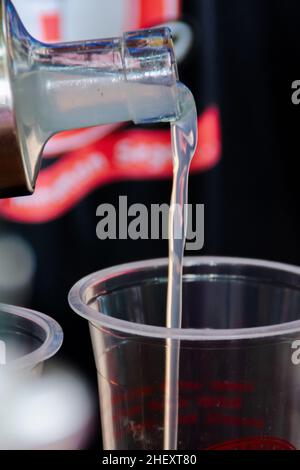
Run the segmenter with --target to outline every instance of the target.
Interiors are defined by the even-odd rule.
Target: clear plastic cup
[[[177,449],[182,450],[213,449],[300,449],[300,268],[271,262],[243,259],[195,257],[185,259],[183,291],[183,329],[165,329],[167,274],[167,260],[154,260],[124,265],[97,272],[78,282],[70,292],[69,299],[72,308],[89,321],[98,375],[104,449],[163,449],[164,441],[165,376],[166,352],[172,341],[180,345],[178,432]]]
[[[28,372],[36,374],[41,372],[45,360],[53,356],[59,349],[63,340],[63,333],[61,328],[55,320],[43,314],[24,308],[4,304],[0,304],[0,374],[7,371],[20,372]]]

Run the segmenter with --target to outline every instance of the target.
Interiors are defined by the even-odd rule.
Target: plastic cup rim
[[[12,361],[2,367],[10,370],[29,369],[34,367],[55,355],[62,345],[63,339],[63,331],[59,324],[52,318],[47,315],[41,313],[27,308],[0,303],[0,309],[2,313],[14,315],[28,320],[39,326],[45,331],[46,335],[45,339],[41,345],[32,352]]]
[[[300,331],[300,320],[265,326],[247,328],[225,329],[194,329],[186,328],[182,329],[161,327],[136,323],[118,319],[105,315],[86,304],[83,299],[84,294],[89,287],[95,283],[99,283],[103,282],[107,279],[138,270],[143,270],[155,267],[162,267],[167,265],[167,258],[161,258],[122,264],[97,271],[81,279],[71,288],[68,298],[70,307],[78,314],[89,321],[94,326],[111,330],[115,332],[137,336],[151,338],[196,341],[225,341],[266,338],[282,336]],[[300,267],[283,263],[270,261],[246,258],[223,257],[207,256],[197,256],[193,257],[185,257],[183,266],[187,267],[201,264],[204,265],[215,266],[219,264],[250,266],[261,268],[268,268],[296,274],[300,276]]]

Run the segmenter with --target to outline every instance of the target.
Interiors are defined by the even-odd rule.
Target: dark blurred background
[[[222,152],[219,163],[213,169],[190,175],[189,202],[205,204],[205,245],[201,252],[188,254],[237,256],[259,258],[300,264],[299,241],[299,190],[298,177],[300,108],[291,103],[291,83],[300,78],[300,58],[299,33],[300,3],[295,0],[183,0],[180,17],[192,28],[194,37],[191,51],[179,66],[180,79],[193,90],[200,115],[209,105],[217,105],[220,115]],[[87,323],[70,310],[66,297],[72,285],[84,275],[111,265],[149,258],[164,257],[168,254],[166,241],[98,240],[96,236],[96,208],[102,203],[118,204],[118,195],[128,195],[128,205],[136,202],[147,204],[169,202],[171,189],[171,177],[163,180],[119,182],[97,188],[70,210],[55,220],[39,224],[21,224],[2,218],[0,228],[0,237],[16,233],[22,236],[32,248],[37,262],[32,294],[27,303],[30,307],[53,316],[63,327],[65,335],[64,345],[59,355],[77,366],[96,388],[95,371]]]

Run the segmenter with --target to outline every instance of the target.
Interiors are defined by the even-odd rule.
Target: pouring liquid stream
[[[187,225],[188,183],[190,165],[196,149],[197,141],[197,114],[195,102],[192,93],[182,84],[178,84],[178,98],[181,111],[179,119],[171,124],[172,153],[173,157],[173,184],[169,217],[169,257],[167,303],[166,324],[167,328],[182,328],[182,290],[183,262]],[[167,338],[166,345],[165,382],[164,431],[164,450],[177,450],[178,442],[178,411],[180,347],[180,341],[172,338]]]

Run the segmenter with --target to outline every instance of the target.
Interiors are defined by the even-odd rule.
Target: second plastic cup
[[[89,321],[98,375],[104,449],[163,449],[165,429],[164,424],[166,351],[172,341],[180,345],[178,429],[177,448],[181,450],[216,449],[300,449],[300,268],[277,263],[244,259],[216,258],[186,258],[184,270],[183,295],[183,329],[165,329],[167,274],[167,260],[155,260],[125,265],[101,271],[85,278],[74,286],[69,297],[71,307]]]
[[[63,339],[63,333],[61,328],[55,320],[43,314],[28,309],[4,304],[0,304],[0,372],[10,371],[21,372],[40,373],[44,364],[45,360],[53,356],[60,349]]]

